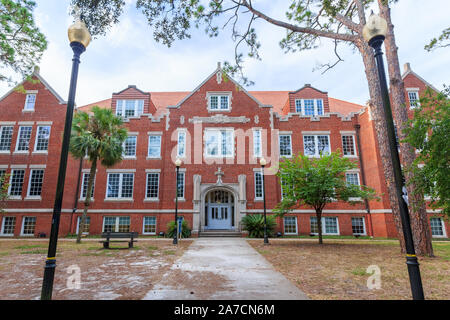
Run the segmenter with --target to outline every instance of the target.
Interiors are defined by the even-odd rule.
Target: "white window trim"
[[[8,200],[22,200],[23,188],[23,184],[25,181],[26,167],[25,165],[25,168],[19,167],[14,168],[12,164],[11,167],[11,168],[8,190]],[[12,196],[10,195],[12,186],[12,179],[14,175],[12,172],[18,170],[23,170],[24,172],[24,178],[22,184],[22,191],[20,196],[16,195]]]
[[[2,216],[2,222],[0,236],[5,237],[13,237],[14,235],[14,230],[13,233],[11,234],[5,234],[4,231],[5,223],[5,219],[8,218],[14,217],[15,216]],[[15,228],[17,224],[17,217],[15,217],[15,223],[14,228],[15,230]]]
[[[347,174],[356,174],[357,176],[358,182],[358,186],[361,187],[361,184],[359,170],[350,170],[345,173],[346,184],[347,182]],[[362,201],[362,198],[360,197],[351,197],[350,196],[349,201]]]
[[[279,146],[279,156],[281,157],[288,158],[292,158],[293,153],[292,148],[292,135],[290,134],[279,134],[278,140]],[[283,136],[289,136],[290,144],[289,148],[290,150],[290,155],[281,155],[281,137]]]
[[[186,156],[186,152],[187,140],[186,142],[187,137],[187,133],[185,129],[178,129],[177,140],[177,156],[180,158],[185,158]],[[180,147],[179,143],[180,139],[180,135],[184,135],[184,144],[183,153],[180,153]]]
[[[36,90],[27,90],[26,93],[26,97],[24,105],[22,112],[34,112],[36,104],[38,91]],[[35,100],[32,109],[28,109],[26,108],[28,104],[28,98],[30,95],[34,95],[35,96]]]
[[[321,217],[322,235],[340,235],[340,232],[339,221],[338,217]],[[325,218],[336,218],[337,232],[338,233],[326,233],[325,222]],[[318,233],[312,233],[310,234],[318,235]],[[311,222],[310,223],[311,225]]]
[[[140,101],[142,101],[143,106],[142,109],[142,113],[144,113],[144,109],[145,103],[144,99],[117,99],[116,102],[116,110],[115,115],[119,117],[118,113],[119,107],[118,109],[119,103],[120,100],[121,104],[121,114],[120,116],[125,119],[133,118],[136,117],[140,117],[140,114],[138,114],[138,110],[139,110],[138,106]],[[124,116],[125,112],[126,101],[130,101],[130,100],[135,102],[134,111],[135,116],[127,117]]]
[[[225,91],[221,92],[219,91],[217,92],[208,92],[206,93],[207,107],[208,112],[231,112],[232,107],[231,104],[232,96],[232,92],[230,91]],[[226,109],[220,109],[220,97],[223,96],[227,96],[228,98],[228,108]],[[218,109],[211,109],[211,97],[214,96],[218,96]]]
[[[298,235],[298,220],[296,216],[287,216],[289,217],[284,217],[283,220],[283,231],[285,235]],[[286,224],[285,222],[285,218],[294,218],[295,220],[295,231],[296,229],[295,233],[289,232],[285,232],[285,228]]]
[[[306,133],[302,132],[303,140],[303,154],[305,154],[305,139],[304,141],[305,136],[314,136],[315,142],[315,154],[313,155],[306,155],[307,157],[314,158],[319,158],[320,156],[319,150],[318,149],[319,141],[318,137],[321,136],[327,136],[328,138],[328,142],[329,150],[330,154],[332,152],[331,147],[331,145],[330,134],[326,134],[316,133],[312,134],[310,133]]]
[[[262,156],[262,130],[258,128],[254,128],[256,129],[253,129],[253,157],[256,158],[261,158]],[[256,133],[259,132],[259,138],[257,142],[256,138]],[[257,144],[259,144],[259,153],[256,153],[257,148]]]
[[[161,159],[161,155],[162,139],[162,135],[158,133],[149,133],[148,136],[148,142],[147,155],[147,159]],[[150,156],[150,141],[151,137],[159,137],[159,155],[157,156]]]
[[[137,135],[132,135],[128,134],[128,136],[124,142],[123,143],[123,149],[124,153],[123,155],[123,159],[136,159],[137,147]],[[135,140],[135,154],[131,156],[125,155],[125,146],[126,140],[129,138],[134,138]]]
[[[123,215],[125,216],[120,215],[122,216],[103,216],[102,228],[102,232],[106,232],[104,231],[105,223],[106,218],[114,218],[115,220],[115,228],[113,232],[119,232],[115,230],[119,230],[119,225],[120,217],[126,217],[130,219],[130,229],[131,227],[131,217],[129,216]]]
[[[10,143],[9,150],[0,150],[0,153],[3,154],[11,154],[12,136],[13,138],[14,130],[14,125],[1,125],[0,130],[0,137],[2,137],[3,133],[3,129],[6,127],[11,127],[12,129],[11,141]]]
[[[355,235],[366,236],[367,234],[366,224],[365,221],[365,217],[357,216],[359,217],[351,217],[351,222],[352,224],[352,219],[355,218],[361,218],[363,222],[363,227],[364,233],[353,233],[353,229],[352,231],[352,234]],[[353,224],[352,227],[353,228]]]
[[[28,218],[35,218],[35,228],[37,223],[37,217],[35,216],[23,216],[22,219],[22,224],[21,229],[20,236],[27,237],[34,237],[36,230],[36,229],[33,231],[35,232],[32,234],[24,234],[24,229],[25,219]]]
[[[414,109],[418,107],[420,107],[420,103],[419,88],[406,88],[408,101],[410,105],[410,109]],[[415,93],[417,97],[417,106],[413,106],[411,103],[409,95],[411,93]]]
[[[82,201],[86,200],[86,197],[83,197],[83,188],[85,180],[85,174],[90,174],[90,170],[88,171],[83,171],[82,174],[82,180],[80,192],[80,196],[79,200],[83,200]],[[93,195],[92,193],[90,201],[93,202],[94,200],[94,193]],[[95,194],[95,182],[96,178],[95,176],[93,185],[94,187],[94,192]],[[95,175],[96,177],[96,174]],[[87,189],[87,186],[86,187]]]
[[[302,116],[308,116],[312,117],[319,116],[323,116],[325,113],[325,108],[323,99],[316,99],[310,98],[312,99],[295,99],[295,112],[297,113],[301,113]],[[312,115],[306,115],[305,112],[305,106],[304,101],[307,100],[313,100],[314,108],[314,114]],[[317,101],[320,100],[322,101],[322,114],[319,115],[318,112],[318,106]],[[297,105],[297,101],[300,101],[301,110],[299,111],[298,112]]]
[[[29,125],[22,125],[24,126],[19,126],[18,134],[17,136],[15,149],[14,153],[23,153],[28,154],[30,151],[30,144],[33,131],[33,126]],[[28,142],[28,150],[18,150],[18,148],[20,140],[21,130],[26,127],[31,127],[31,131],[30,138]]]
[[[357,149],[356,145],[355,134],[347,133],[342,133],[341,131],[341,136],[342,150],[342,154],[343,152],[344,154],[344,149],[343,140],[342,140],[344,136],[352,136],[353,143],[354,155],[345,155],[343,154],[343,157],[350,158],[357,158],[358,156]]]
[[[431,218],[438,218],[440,221],[443,232],[443,235],[432,235],[432,238],[447,238],[447,234],[444,221],[441,217],[430,217],[430,233],[431,231]]]
[[[128,201],[133,200],[134,192],[134,186],[135,180],[134,173],[132,172],[125,172],[121,171],[123,172],[108,172],[107,175],[107,183],[106,188],[105,201]],[[117,197],[108,197],[108,187],[110,178],[110,174],[118,174],[120,175],[119,182],[119,196]],[[123,178],[123,174],[131,174],[129,173],[133,174],[133,182],[132,197],[122,197],[122,190]]]
[[[51,125],[38,125],[37,128],[33,153],[44,154],[48,154],[48,148],[50,145]],[[48,140],[47,149],[45,150],[37,150],[38,138],[39,132],[39,128],[41,128],[42,127],[48,127],[49,129],[49,136]]]
[[[29,175],[27,191],[25,200],[41,200],[42,198],[42,192],[44,185],[45,170],[42,168],[34,168],[30,170]],[[39,196],[32,196],[30,195],[31,185],[31,181],[33,173],[33,171],[38,171],[36,170],[43,171],[42,183],[41,190],[41,195]]]
[[[78,216],[77,219],[77,225],[76,232],[78,235],[79,229],[79,227],[81,223],[81,216]],[[85,235],[89,235],[89,232],[84,232],[81,234]],[[88,218],[90,218],[90,216],[85,217]]]
[[[180,168],[178,173],[183,175],[183,192],[182,197],[177,197],[178,199],[178,201],[185,201],[185,197],[186,181],[186,176],[185,167],[184,170],[181,169]],[[177,182],[176,180],[177,185],[175,186],[176,190],[176,195],[178,195],[178,175],[177,178]]]
[[[231,128],[227,127],[225,128],[205,128],[204,133],[204,146],[203,144],[204,150],[204,158],[213,159],[220,159],[227,158],[231,159],[235,157],[235,137],[234,128]],[[218,153],[220,153],[216,156],[212,155],[208,155],[207,150],[207,143],[206,134],[208,131],[211,132],[219,132],[221,137],[221,132],[223,131],[227,131],[231,132],[232,136],[232,146],[231,151],[232,151],[231,155],[222,155],[223,153],[221,140],[218,141]]]
[[[254,201],[263,201],[264,199],[264,187],[263,178],[264,180],[263,174],[264,174],[262,169],[256,169],[258,170],[254,170]],[[258,173],[261,174],[261,193],[262,193],[261,197],[257,197],[257,193],[256,188],[257,184],[256,181],[256,177]]]
[[[145,216],[143,217],[142,228],[142,234],[149,235],[156,235],[157,233],[157,217],[155,216]],[[153,232],[147,232],[143,231],[145,230],[145,218],[148,217],[155,218],[155,230],[154,234]]]
[[[159,201],[160,185],[160,172],[146,172],[146,176],[145,174],[146,179],[145,196],[144,202],[145,201],[155,202]],[[150,174],[157,174],[158,176],[158,192],[157,197],[147,197],[148,185],[148,175]]]

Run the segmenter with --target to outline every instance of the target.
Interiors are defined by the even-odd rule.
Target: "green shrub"
[[[191,229],[190,229],[186,220],[183,220],[182,224],[182,228],[181,237],[184,238],[188,238],[191,234]],[[175,223],[174,221],[170,221],[167,225],[167,231],[166,236],[170,238],[173,238],[176,231]]]
[[[264,215],[260,214],[255,214],[253,215],[246,215],[242,220],[243,228],[249,232],[249,237],[256,238],[264,238]],[[276,226],[276,217],[273,215],[267,215],[266,217],[267,229],[267,233],[269,237],[273,235],[274,230]]]

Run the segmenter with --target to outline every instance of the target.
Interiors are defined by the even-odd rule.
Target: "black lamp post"
[[[267,233],[267,229],[266,210],[266,206],[265,187],[265,177],[264,168],[267,162],[265,162],[267,161],[263,158],[260,159],[260,164],[262,168],[262,177],[263,195],[264,213],[264,244],[269,244],[269,242]]]
[[[178,237],[177,239],[178,233],[178,193],[179,189],[178,182],[179,168],[181,164],[181,160],[179,159],[178,158],[175,162],[176,168],[176,181],[175,179],[176,184],[176,188],[175,207],[175,231],[173,240],[173,244],[176,245],[178,244]]]
[[[424,296],[419,265],[415,252],[410,222],[410,218],[408,209],[408,205],[404,197],[403,190],[403,181],[400,160],[395,137],[394,125],[384,66],[383,57],[383,53],[381,47],[386,36],[388,27],[386,20],[372,13],[363,29],[363,37],[374,50],[374,55],[376,60],[385,116],[389,145],[394,174],[394,178],[396,189],[396,194],[399,205],[402,225],[405,240],[406,250],[406,262],[408,270],[412,295],[414,300],[423,300]]]
[[[56,263],[56,251],[60,219],[62,204],[67,164],[71,129],[74,109],[74,105],[80,58],[81,54],[85,51],[91,40],[90,34],[84,23],[79,18],[73,25],[69,27],[68,34],[70,45],[74,53],[69,95],[67,107],[65,125],[61,152],[57,183],[50,237],[48,251],[44,273],[41,295],[41,300],[51,300]]]

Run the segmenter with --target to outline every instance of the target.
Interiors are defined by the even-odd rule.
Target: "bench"
[[[137,240],[133,240],[138,237],[138,233],[136,232],[103,232],[101,236],[102,238],[106,238],[107,239],[99,242],[104,244],[103,245],[104,249],[109,249],[109,246],[110,242],[128,242],[128,248],[133,248],[133,243],[138,241]],[[131,239],[129,240],[110,240],[112,239]]]

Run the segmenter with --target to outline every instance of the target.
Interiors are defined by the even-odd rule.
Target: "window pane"
[[[441,218],[431,218],[430,221],[432,236],[444,236],[444,230],[443,232],[442,222]]]
[[[29,191],[29,196],[40,196],[41,194],[43,182],[44,172],[44,170],[31,170],[30,184]]]
[[[120,178],[120,174],[108,174],[108,178],[107,197],[110,198],[118,198],[119,196],[119,188]]]
[[[103,232],[116,232],[116,218],[114,217],[104,217],[104,225]]]
[[[11,180],[10,185],[10,193],[8,193],[12,196],[21,196],[22,194],[22,190],[25,172],[25,170],[12,170]]]
[[[233,138],[232,140],[233,135],[231,131],[223,131],[221,132],[222,138],[222,156],[231,156],[233,153]]]
[[[178,143],[177,148],[178,156],[180,157],[184,157],[185,155],[185,149],[186,137],[186,133],[184,132],[179,132],[178,135]]]
[[[36,217],[24,217],[23,230],[23,234],[26,235],[33,235],[35,230],[36,221]]]
[[[365,234],[364,225],[364,218],[362,217],[352,217],[352,228],[353,234]]]
[[[88,215],[85,220],[84,229],[83,227],[82,233],[89,233],[90,227],[90,218]],[[78,229],[76,230],[79,230],[81,222],[81,217],[78,217]]]
[[[324,114],[323,109],[323,103],[321,99],[317,99],[316,101],[317,109],[317,115],[322,115]]]
[[[134,174],[130,173],[125,173],[127,174],[123,174],[122,183],[121,197],[124,198],[132,198],[133,194],[133,188]]]
[[[295,100],[295,112],[301,113],[301,101],[303,100]]]
[[[296,217],[284,217],[284,233],[289,234],[297,234],[297,228]]]
[[[206,134],[206,149],[207,155],[212,156],[218,156],[218,152],[219,148],[218,143],[217,132],[209,131],[207,131]]]
[[[135,110],[136,102],[135,100],[125,100],[125,110],[124,117],[126,118],[130,117],[134,117],[136,114]]]
[[[38,128],[37,138],[36,147],[36,151],[46,151],[48,150],[48,146],[50,134],[50,127],[48,126],[41,126],[39,127]]]
[[[13,127],[11,126],[4,126],[2,127],[1,127],[0,146],[0,151],[10,151],[12,138],[13,131]]]
[[[136,145],[137,137],[135,136],[130,136],[129,138],[128,136],[124,143],[124,156],[127,157],[132,157],[136,156]]]
[[[144,228],[143,233],[150,234],[156,234],[156,217],[144,217]]]
[[[228,101],[228,96],[222,96],[220,97],[221,105],[221,109],[223,110],[227,110],[229,108]]]
[[[409,91],[408,94],[409,99],[411,108],[417,107],[419,105],[418,100],[419,102],[418,92],[414,91]]]
[[[292,155],[291,144],[291,136],[289,135],[281,135],[280,138],[280,156],[290,156]]]
[[[310,227],[311,233],[318,233],[318,228],[317,217],[310,217]]]
[[[150,135],[149,138],[149,152],[148,156],[152,158],[159,158],[161,154],[160,149],[161,151],[161,136],[157,135]]]
[[[255,198],[263,198],[263,188],[262,177],[262,173],[260,172],[255,172]]]
[[[3,225],[2,234],[7,235],[13,235],[14,233],[15,225],[16,221],[16,217],[4,217],[3,220]]]
[[[17,151],[28,151],[29,149],[29,142],[31,137],[32,127],[30,126],[26,126],[28,127],[20,127],[19,130],[19,136],[17,148]]]
[[[26,97],[26,101],[24,109],[27,110],[34,110],[35,106],[36,96],[36,94],[27,94]]]
[[[303,100],[304,106],[304,115],[314,115],[314,100]]]
[[[86,198],[87,194],[87,190],[89,181],[90,173],[84,173],[83,176],[82,192],[81,196],[82,198]],[[93,198],[95,187],[95,178],[94,178],[91,195],[91,198]]]
[[[304,155],[310,156],[314,156],[316,154],[315,145],[315,136],[304,136]]]
[[[177,190],[178,198],[184,198],[184,182],[185,184],[184,177],[185,177],[184,172],[179,172],[177,176]]]
[[[253,133],[254,152],[254,156],[257,157],[261,157],[262,153],[261,148],[261,131],[259,130],[254,130]]]
[[[130,217],[119,217],[119,228],[118,232],[129,232],[130,230]]]
[[[146,197],[149,198],[158,198],[159,180],[159,173],[148,173],[147,176],[147,190]]]
[[[346,173],[346,180],[347,184],[358,185],[359,185],[359,182],[358,173]]]
[[[325,226],[325,233],[330,234],[336,234],[338,233],[337,224],[337,218],[335,217],[326,217],[324,218]]]
[[[318,153],[321,154],[329,154],[330,152],[329,137],[327,136],[317,136],[318,140]]]
[[[353,136],[349,135],[351,136],[342,136],[343,154],[344,155],[348,156],[352,156],[356,155],[355,150]]]
[[[211,96],[210,99],[210,109],[214,110],[218,109],[218,96]]]

